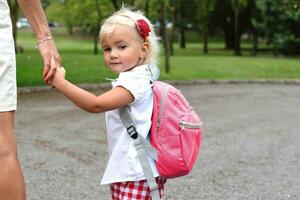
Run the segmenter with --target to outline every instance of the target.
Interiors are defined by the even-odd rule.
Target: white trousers
[[[16,64],[15,55],[14,42],[12,34],[12,28],[9,10],[6,0],[0,0],[0,112],[3,112],[16,110],[17,100],[16,72]]]

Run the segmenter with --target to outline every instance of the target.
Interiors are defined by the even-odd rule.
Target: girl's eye
[[[103,51],[106,52],[107,52],[111,50],[111,48],[104,48]]]
[[[121,45],[120,44],[119,49],[124,49],[128,46],[124,45]]]

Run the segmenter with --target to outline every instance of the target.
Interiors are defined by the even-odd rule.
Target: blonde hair
[[[140,19],[141,19],[145,20],[148,24],[151,30],[148,37],[145,38],[145,41],[149,43],[148,54],[147,54],[145,59],[145,63],[151,65],[149,66],[156,65],[157,65],[158,56],[159,52],[159,41],[158,43],[159,38],[156,36],[152,23],[145,17],[141,11],[133,11],[126,7],[127,6],[122,6],[122,8],[111,16],[105,20],[100,30],[99,37],[101,43],[103,38],[104,34],[111,33],[118,26],[127,26],[133,28],[137,33],[140,37],[136,39],[142,42],[144,41],[144,40],[138,31],[136,27],[136,21]]]

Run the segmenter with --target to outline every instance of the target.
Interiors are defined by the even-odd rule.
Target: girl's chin
[[[122,67],[118,67],[110,66],[110,68],[113,72],[118,73],[125,72],[130,70],[135,67],[130,67],[126,68]]]
[[[122,67],[115,65],[109,65],[109,67],[113,72],[117,72],[117,73],[122,71]]]

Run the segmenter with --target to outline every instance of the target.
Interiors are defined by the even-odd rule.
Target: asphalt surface
[[[204,121],[204,130],[202,147],[195,168],[189,175],[181,178],[167,180],[165,200],[191,200],[198,199],[213,200],[220,199],[229,200],[252,199],[271,200],[300,199],[300,85],[286,84],[204,84],[202,85],[192,85],[178,86],[183,92]],[[28,200],[97,200],[110,200],[110,194],[107,186],[100,186],[100,181],[107,162],[106,139],[104,121],[104,114],[91,114],[80,110],[74,106],[61,95],[55,92],[45,92],[47,93],[24,94],[18,95],[18,108],[15,125],[18,147],[18,152],[26,181]],[[97,95],[102,91],[93,90]]]

